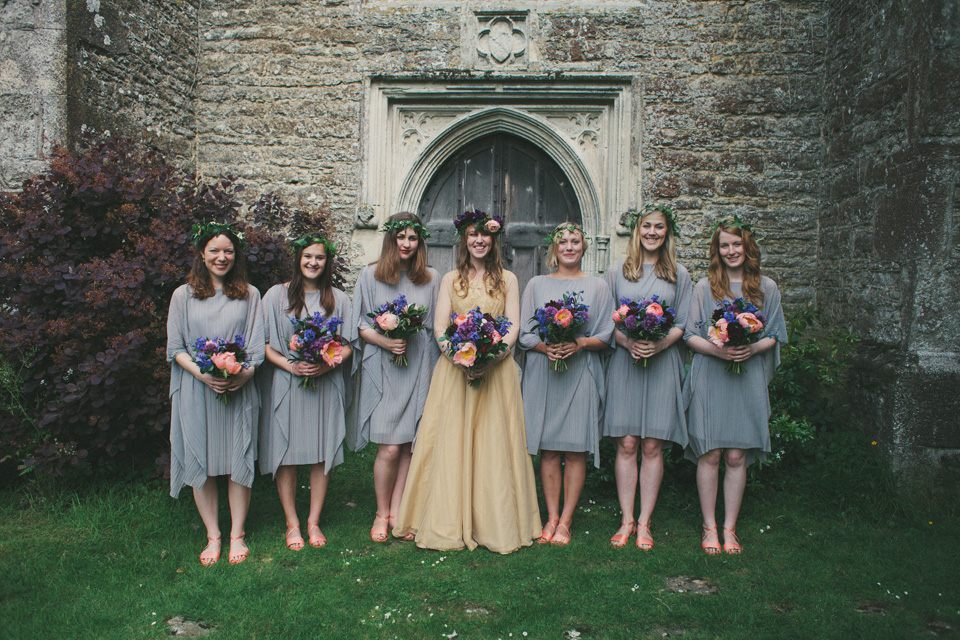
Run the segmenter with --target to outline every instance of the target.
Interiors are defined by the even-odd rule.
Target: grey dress
[[[195,354],[194,343],[200,338],[232,340],[236,334],[244,334],[249,362],[256,367],[263,363],[264,355],[264,333],[259,292],[249,285],[247,300],[232,300],[218,289],[212,297],[202,300],[195,298],[189,285],[183,285],[175,290],[171,299],[167,323],[167,358],[171,363],[170,399],[171,403],[171,496],[176,497],[185,485],[200,489],[210,476],[229,475],[232,480],[246,487],[252,487],[256,452],[256,426],[260,399],[253,379],[231,394],[226,405],[218,399],[217,394],[174,361],[179,353]]]
[[[606,398],[602,435],[612,437],[631,436],[666,440],[685,446],[687,442],[687,429],[682,394],[682,383],[684,375],[684,358],[678,343],[648,359],[645,367],[640,363],[636,363],[629,350],[619,347],[614,339],[606,371]],[[619,306],[620,297],[636,301],[645,300],[656,294],[675,314],[674,327],[684,330],[692,293],[692,281],[685,267],[678,265],[676,283],[670,283],[657,277],[651,265],[646,266],[638,282],[628,281],[623,274],[621,262],[606,272],[605,280],[610,287],[615,305]]]
[[[560,300],[565,292],[583,293],[582,298],[588,309],[588,320],[576,336],[595,337],[609,345],[613,335],[613,299],[607,284],[600,278],[589,276],[573,279],[563,279],[537,275],[528,282],[521,300],[521,324],[519,343],[522,349],[528,350],[522,380],[522,392],[528,452],[533,456],[540,450],[593,453],[595,465],[599,466],[599,439],[604,391],[604,377],[599,352],[582,350],[565,360],[569,370],[554,372],[548,356],[532,350],[541,340],[533,317],[536,310],[552,300]]]
[[[684,456],[694,462],[706,452],[720,448],[733,448],[746,450],[748,466],[758,459],[762,462],[770,450],[768,423],[770,408],[767,386],[780,360],[779,345],[787,342],[787,332],[778,289],[774,281],[762,276],[760,285],[764,296],[764,303],[756,305],[768,317],[764,337],[774,337],[778,342],[773,348],[744,362],[744,371],[739,374],[726,371],[727,360],[695,353],[690,371],[683,388],[687,417],[689,441]],[[695,286],[684,335],[685,340],[695,335],[705,339],[717,302],[712,298],[708,279],[704,278]],[[741,283],[730,283],[735,297],[741,296]]]
[[[361,269],[354,293],[351,317],[348,321],[355,330],[371,328],[374,320],[366,315],[383,304],[394,300],[403,293],[409,303],[428,307],[423,329],[409,339],[406,350],[407,366],[398,366],[392,362],[393,354],[375,345],[360,341],[363,354],[353,359],[353,373],[361,370],[357,392],[348,419],[347,445],[354,450],[362,449],[370,441],[380,444],[401,444],[413,441],[421,418],[433,370],[440,354],[433,332],[434,312],[441,279],[436,269],[428,268],[431,280],[424,285],[415,285],[407,277],[406,271],[401,271],[397,285],[387,284],[374,279],[375,266],[371,265]]]
[[[314,390],[298,388],[301,378],[270,364],[269,383],[262,385],[263,407],[261,414],[260,454],[259,459],[261,473],[275,474],[280,465],[303,465],[324,462],[326,474],[343,461],[343,444],[345,433],[345,414],[348,395],[346,372],[351,364],[345,360],[341,365],[314,379]],[[287,284],[277,284],[265,294],[263,302],[268,345],[287,359],[291,354],[289,344],[294,332],[287,293]],[[355,342],[357,332],[346,324],[351,312],[350,298],[342,291],[334,288],[335,307],[331,315],[344,318],[341,333],[347,345]],[[300,319],[318,312],[328,315],[320,304],[320,292],[305,293],[306,308],[301,312]]]

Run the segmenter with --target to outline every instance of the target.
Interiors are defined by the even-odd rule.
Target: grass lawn
[[[251,557],[241,565],[229,566],[225,554],[215,567],[203,568],[196,559],[206,540],[189,490],[173,501],[161,481],[92,482],[84,486],[45,483],[0,490],[0,638],[170,638],[169,620],[175,617],[209,626],[212,638],[793,638],[905,638],[955,634],[960,625],[960,541],[957,517],[898,508],[871,475],[873,468],[824,460],[806,465],[785,482],[748,486],[739,526],[744,555],[709,557],[700,551],[700,519],[692,464],[670,464],[654,521],[655,550],[645,553],[632,546],[615,551],[607,543],[620,521],[614,486],[595,478],[587,485],[569,547],[534,546],[504,557],[484,550],[438,553],[397,541],[377,545],[367,537],[375,510],[371,471],[375,448],[349,455],[335,472],[321,524],[330,542],[324,549],[286,550],[283,519],[272,480],[258,476],[247,528]],[[229,530],[222,491],[221,524]],[[307,491],[299,495],[305,521]]]

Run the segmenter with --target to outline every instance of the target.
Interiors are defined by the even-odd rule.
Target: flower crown
[[[586,235],[582,228],[574,223],[568,223],[557,228],[548,236],[544,237],[542,241],[549,244],[558,243],[564,232],[578,233],[585,239]]]
[[[239,244],[237,249],[242,251],[245,247],[243,232],[236,230],[232,223],[210,222],[203,220],[203,222],[192,224],[192,244],[198,248],[201,239],[208,236],[213,237],[217,235],[231,235],[237,239]]]
[[[295,254],[298,250],[302,250],[313,244],[321,244],[325,247],[326,259],[331,262],[337,253],[337,249],[335,245],[322,235],[317,233],[308,234],[290,242],[290,252]]]
[[[719,228],[734,227],[750,232],[753,235],[753,230],[752,225],[739,218],[739,216],[735,214],[732,219],[725,219],[717,220],[713,225],[711,235],[715,234]]]
[[[491,216],[478,209],[472,211],[468,210],[459,215],[454,221],[454,225],[458,235],[463,235],[465,231],[469,226],[474,225],[479,229],[483,230],[491,236],[499,234],[503,228],[503,219],[497,215]]]
[[[628,228],[632,230],[636,227],[639,219],[655,211],[660,212],[665,218],[673,236],[677,239],[681,237],[678,227],[678,217],[676,213],[665,205],[661,204],[649,204],[644,207],[642,211],[629,210],[621,215],[620,223]]]
[[[425,240],[429,238],[431,234],[422,223],[415,219],[401,219],[389,220],[382,225],[380,231],[385,233],[396,232],[398,233],[404,229],[409,228],[413,229],[421,240]]]

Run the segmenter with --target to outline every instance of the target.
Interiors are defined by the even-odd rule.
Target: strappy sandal
[[[288,527],[285,536],[286,545],[289,550],[295,551],[299,551],[303,549],[305,543],[300,531],[299,525],[294,527]]]
[[[717,555],[721,553],[720,545],[716,525],[710,527],[703,526],[702,541],[701,548],[709,555]],[[711,534],[717,538],[717,543],[707,543],[706,538]]]
[[[742,547],[736,534],[735,529],[730,529],[723,527],[724,536],[723,551],[728,554],[737,555],[742,553]]]
[[[211,566],[217,563],[221,554],[221,537],[212,538],[207,535],[208,544],[201,553],[199,557],[200,563],[204,566]],[[211,551],[210,547],[216,544],[216,549]]]
[[[393,530],[396,528],[397,516],[391,515],[387,517],[388,524],[388,528],[392,535]],[[400,536],[393,534],[395,538],[405,541],[412,541],[416,538],[413,533],[407,533],[407,534]]]
[[[249,550],[244,541],[245,533],[235,537],[231,536],[231,546],[229,559],[229,563],[233,565],[242,563],[246,560],[249,554]],[[243,545],[241,551],[234,552],[234,548],[235,544]]]
[[[327,540],[320,529],[318,523],[308,523],[308,541],[311,546],[315,548],[322,548],[327,542]]]
[[[632,520],[628,522],[622,522],[620,527],[617,532],[610,539],[611,546],[615,548],[623,548],[628,542],[630,537],[634,534],[636,525],[635,521]],[[626,532],[622,531],[626,528]]]
[[[389,525],[388,518],[386,518],[377,513],[372,527],[370,533],[370,538],[375,542],[386,542],[388,539],[388,533]]]
[[[570,541],[572,537],[572,530],[571,532],[572,521],[570,522],[559,522],[556,528],[556,530],[550,543],[555,546],[566,546]],[[561,529],[565,529],[566,533],[565,535],[561,533]]]
[[[554,520],[548,520],[542,529],[541,536],[536,540],[540,544],[546,544],[551,542],[556,532],[556,530],[559,524],[559,519]]]
[[[640,549],[646,551],[652,550],[654,546],[654,541],[652,537],[652,533],[650,527],[650,523],[637,523],[637,535],[636,546]],[[641,535],[641,531],[645,531],[647,535]]]

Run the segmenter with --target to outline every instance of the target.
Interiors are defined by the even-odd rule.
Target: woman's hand
[[[579,337],[577,340],[573,341],[546,345],[547,355],[551,362],[566,359],[578,352],[582,347]]]
[[[381,347],[395,355],[404,355],[407,343],[406,339],[392,338],[388,338],[385,337]]]
[[[721,355],[720,357],[726,360],[734,362],[743,362],[749,359],[754,353],[753,347],[755,347],[755,343],[750,345],[742,346],[734,346],[726,345],[720,349]]]
[[[635,340],[634,344],[631,348],[631,354],[636,359],[643,359],[650,358],[662,351],[669,346],[664,338],[656,341],[640,340]]]
[[[254,376],[255,367],[251,366],[251,367],[242,369],[239,373],[226,379],[227,385],[227,391],[230,392],[238,390]]]
[[[317,364],[310,364],[302,361],[298,361],[291,364],[291,374],[300,377],[317,377],[330,368],[323,363]]]
[[[217,394],[223,394],[228,392],[231,380],[229,379],[214,375],[210,373],[195,375],[196,378]]]

